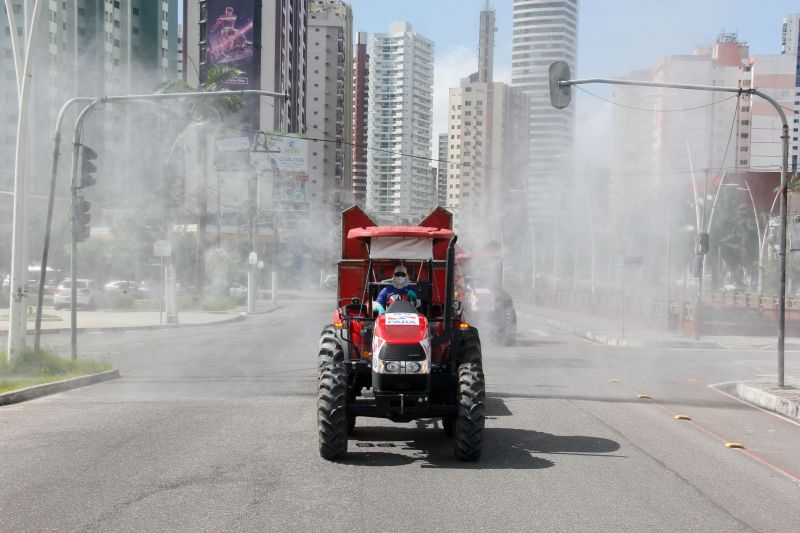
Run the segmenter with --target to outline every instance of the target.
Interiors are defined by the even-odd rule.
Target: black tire
[[[470,327],[461,334],[457,355],[457,363],[460,365],[464,363],[476,363],[480,364],[482,359],[482,354],[480,337],[477,328]]]
[[[335,335],[333,327],[334,326],[330,325],[325,327],[321,333],[318,359],[320,371],[325,365],[337,363],[342,363],[344,359],[344,355],[342,347]]]
[[[321,457],[327,460],[335,460],[344,456],[347,452],[348,438],[348,418],[346,414],[347,382],[347,376],[344,364],[326,364],[320,371],[318,381],[318,418],[319,449]]]
[[[481,365],[476,363],[464,363],[459,366],[459,375],[457,411],[454,427],[454,450],[456,455],[460,460],[472,462],[480,458],[482,450],[482,439],[485,420],[484,414],[485,408],[485,389],[484,376]]]
[[[454,429],[455,419],[451,418],[443,418],[441,421],[444,432],[448,437],[452,437],[454,433]]]
[[[513,346],[516,340],[517,322],[516,312],[513,307],[506,307],[504,315],[505,322],[504,325],[504,336],[503,341],[506,346]]]

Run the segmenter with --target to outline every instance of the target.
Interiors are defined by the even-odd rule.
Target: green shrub
[[[234,308],[238,305],[236,301],[228,297],[212,296],[204,299],[201,304],[201,309],[207,311],[225,311]]]
[[[115,292],[106,296],[106,304],[110,309],[118,311],[123,310],[133,309],[135,305],[135,299],[133,295],[120,292]]]
[[[107,363],[90,360],[74,360],[61,358],[48,348],[37,352],[31,349],[26,349],[20,356],[8,361],[4,354],[0,353],[0,377],[42,377],[94,373],[108,370],[112,367]]]

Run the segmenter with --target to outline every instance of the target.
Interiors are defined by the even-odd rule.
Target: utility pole
[[[18,115],[14,175],[14,200],[12,230],[12,251],[10,281],[9,285],[10,295],[9,326],[7,353],[9,360],[20,355],[26,347],[28,294],[27,290],[29,241],[28,236],[28,222],[29,210],[28,201],[30,185],[26,170],[29,103],[32,77],[30,62],[32,54],[30,50],[39,13],[44,2],[35,0],[31,13],[25,9],[24,60],[22,69],[19,68],[19,49],[16,38],[12,36],[12,53],[16,70],[19,110]],[[10,0],[5,0],[9,26],[13,35],[16,27],[15,15]]]

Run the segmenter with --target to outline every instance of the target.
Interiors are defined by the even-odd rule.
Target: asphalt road
[[[331,464],[318,457],[316,430],[316,353],[318,333],[330,315],[331,301],[307,300],[285,303],[282,310],[226,325],[169,330],[81,335],[81,353],[108,357],[123,374],[121,379],[0,409],[0,531],[241,531],[736,531],[800,532],[800,426],[739,402],[706,385],[768,373],[774,370],[774,353],[713,350],[652,350],[599,346],[535,323],[521,323],[519,343],[513,347],[484,346],[489,413],[483,458],[474,465],[454,460],[451,442],[434,421],[396,425],[384,420],[360,420],[345,461]],[[725,448],[724,441],[741,442],[747,450]],[[45,341],[65,346],[65,336],[49,336]],[[673,414],[688,414],[692,421],[674,420]]]

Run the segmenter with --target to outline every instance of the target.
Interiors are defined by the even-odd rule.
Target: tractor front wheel
[[[335,331],[332,325],[328,325],[321,331],[318,361],[320,371],[325,365],[337,363],[342,363],[344,359],[344,355],[342,347],[335,335]]]
[[[319,448],[321,457],[328,460],[334,460],[343,457],[347,452],[349,422],[346,412],[347,384],[347,375],[345,365],[341,363],[324,364],[320,370],[318,381],[318,420]]]
[[[482,450],[482,438],[485,421],[484,417],[485,405],[485,389],[484,376],[481,365],[477,363],[463,363],[459,367],[457,414],[453,430],[454,434],[454,447],[456,456],[460,459],[466,461],[475,461],[480,457]]]

